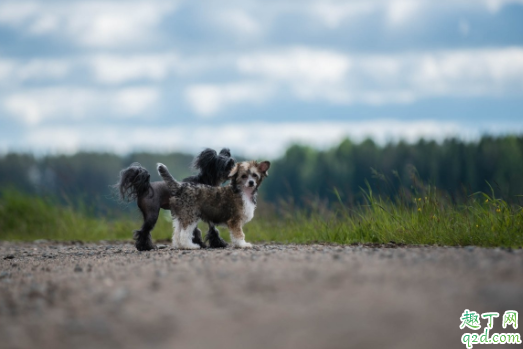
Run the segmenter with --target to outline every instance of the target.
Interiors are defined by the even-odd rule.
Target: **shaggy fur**
[[[150,233],[153,229],[158,219],[160,208],[169,209],[169,202],[170,194],[166,183],[162,181],[150,182],[150,173],[138,163],[135,163],[120,172],[120,180],[114,187],[118,189],[121,199],[128,202],[136,200],[144,221],[142,227],[134,232],[135,246],[139,251],[155,249]],[[228,179],[228,175],[235,164],[229,149],[223,148],[218,155],[214,149],[205,149],[193,161],[192,168],[199,171],[196,175],[185,178],[183,182],[213,186],[218,186]],[[206,238],[212,248],[222,248],[227,246],[226,242],[220,238],[218,230],[210,223]],[[191,235],[192,242],[202,247],[207,247],[202,240],[201,231],[195,226]]]
[[[200,219],[210,224],[226,224],[229,230],[234,247],[248,248],[253,246],[246,242],[242,227],[253,218],[256,203],[257,191],[263,180],[268,174],[270,162],[266,161],[259,163],[255,161],[250,161],[236,164],[229,174],[230,184],[224,187],[213,187],[206,185],[190,183],[180,183],[173,178],[164,164],[158,164],[158,172],[167,185],[170,192],[170,207],[173,220],[173,244],[174,248],[196,249],[201,247],[192,241],[192,231]]]

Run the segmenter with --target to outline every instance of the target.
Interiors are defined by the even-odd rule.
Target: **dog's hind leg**
[[[135,243],[136,248],[140,251],[144,251],[151,250],[156,248],[152,241],[151,233],[158,219],[160,208],[159,204],[154,201],[147,198],[140,198],[138,201],[138,206],[142,213],[144,221],[140,230],[134,231],[133,237],[136,242]]]
[[[136,248],[140,251],[145,251],[149,250],[156,249],[156,247],[153,242],[150,231],[154,228],[158,216],[155,217],[147,217],[144,222],[140,230],[134,231],[133,237],[136,242],[135,243]]]
[[[198,249],[201,247],[192,241],[193,236],[193,232],[197,225],[198,221],[197,220],[193,223],[188,224],[190,225],[184,227],[182,223],[180,221],[179,228],[180,233],[179,236],[179,247],[183,249]]]
[[[205,248],[207,247],[205,243],[202,239],[202,233],[200,229],[196,227],[193,232],[192,242],[195,244],[199,245],[201,248]]]
[[[209,247],[212,248],[224,248],[228,246],[227,242],[220,237],[218,229],[213,225],[215,224],[209,224],[209,229],[206,235],[205,241],[209,241]]]

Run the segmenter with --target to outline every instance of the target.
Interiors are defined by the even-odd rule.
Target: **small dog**
[[[128,202],[136,200],[144,220],[141,229],[134,231],[135,246],[140,251],[155,249],[150,233],[153,229],[158,219],[160,208],[169,209],[170,190],[164,181],[150,182],[150,173],[138,163],[135,163],[120,172],[120,180],[114,187],[118,189],[121,199]],[[218,155],[215,150],[207,148],[198,155],[193,161],[192,168],[200,171],[196,175],[185,178],[183,182],[213,186],[218,186],[227,180],[230,172],[235,165],[235,161],[232,157],[229,149],[223,148]],[[209,241],[210,248],[222,248],[228,245],[220,236],[219,232],[213,224],[209,224],[209,228],[205,241]],[[202,240],[201,231],[195,226],[191,234],[192,242],[202,247],[207,247]]]
[[[201,247],[192,241],[192,232],[200,219],[210,224],[224,224],[228,227],[233,245],[242,248],[251,248],[251,244],[246,242],[242,227],[253,218],[256,205],[257,191],[265,177],[267,177],[271,162],[265,161],[259,163],[255,161],[236,163],[229,174],[230,185],[222,187],[215,187],[199,184],[177,182],[170,174],[164,164],[158,164],[158,172],[167,185],[170,192],[170,207],[173,220],[173,244],[174,248],[197,249]]]

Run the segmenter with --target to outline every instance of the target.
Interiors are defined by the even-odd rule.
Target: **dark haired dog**
[[[153,229],[158,219],[160,208],[169,209],[170,190],[164,181],[150,182],[150,175],[147,170],[138,163],[135,163],[120,172],[120,181],[113,186],[118,189],[121,199],[128,202],[136,200],[144,220],[141,229],[134,231],[135,246],[140,251],[155,249],[150,233]],[[219,186],[228,179],[228,175],[235,164],[229,149],[223,148],[218,155],[215,150],[207,148],[198,155],[193,161],[192,168],[200,171],[195,175],[185,178],[183,182],[208,185],[214,187]],[[209,230],[206,235],[205,241],[209,241],[210,248],[222,248],[228,245],[220,236],[219,232],[213,224],[209,224]],[[192,234],[192,242],[203,248],[206,244],[202,241],[201,232],[196,226]]]
[[[266,161],[259,163],[255,161],[246,161],[235,165],[229,175],[231,180],[229,185],[221,187],[215,187],[199,184],[178,182],[171,176],[164,164],[158,164],[158,172],[165,182],[172,195],[170,199],[170,206],[174,229],[173,236],[173,244],[174,248],[196,249],[201,247],[192,241],[192,233],[200,219],[210,224],[225,224],[229,229],[232,243],[235,247],[244,248],[251,248],[251,244],[246,242],[242,227],[253,218],[256,205],[257,191],[263,180],[268,174],[270,162]]]

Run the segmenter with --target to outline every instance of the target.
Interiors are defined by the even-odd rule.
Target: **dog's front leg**
[[[228,224],[229,231],[230,233],[231,241],[234,247],[241,248],[252,248],[252,244],[245,241],[245,234],[243,233],[242,226],[241,224],[237,224],[231,223],[233,224]]]

